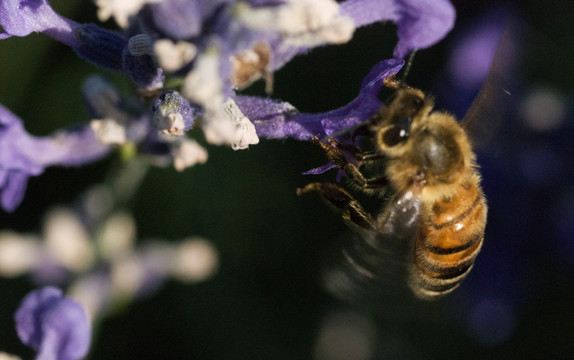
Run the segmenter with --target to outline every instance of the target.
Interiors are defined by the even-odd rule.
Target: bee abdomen
[[[427,299],[437,298],[448,293],[458,287],[471,270],[475,259],[481,248],[484,235],[484,228],[487,210],[483,194],[478,185],[474,185],[462,190],[453,199],[437,201],[429,210],[425,210],[423,227],[415,246],[414,265],[411,271],[411,277],[410,286],[417,296]]]

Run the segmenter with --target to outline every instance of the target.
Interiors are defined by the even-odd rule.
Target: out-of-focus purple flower
[[[106,69],[114,71],[122,71],[122,52],[128,42],[118,33],[101,28],[93,24],[80,24],[57,14],[51,7],[46,0],[7,0],[0,2],[0,25],[5,29],[0,35],[0,40],[14,36],[26,36],[34,32],[41,32],[73,48],[80,57]]]
[[[497,76],[504,76],[508,72],[512,71],[521,50],[519,44],[517,31],[520,26],[516,20],[515,11],[507,6],[496,6],[489,9],[467,25],[459,30],[449,57],[447,65],[447,72],[449,80],[463,91],[472,92],[480,87],[493,67],[497,70]],[[498,50],[497,63],[493,65],[493,60]],[[499,43],[503,43],[503,47],[499,47]]]
[[[26,36],[33,32],[41,32],[69,46],[82,58],[96,65],[111,71],[124,73],[137,85],[146,90],[151,90],[163,87],[163,70],[157,66],[152,56],[153,48],[150,40],[149,51],[141,52],[142,47],[137,45],[138,39],[128,42],[124,36],[120,33],[105,29],[93,24],[80,24],[61,16],[54,11],[46,0],[8,0],[0,2],[0,25],[5,29],[0,35],[0,40],[14,36]]]
[[[91,327],[85,312],[80,304],[64,296],[60,289],[53,287],[44,287],[29,294],[25,297],[15,315],[17,333],[21,341],[38,352],[35,360],[49,360],[53,359],[64,360],[71,360],[83,358],[88,352],[91,339]]]
[[[382,106],[383,102],[376,97],[382,86],[385,78],[398,72],[404,64],[404,60],[391,59],[377,63],[363,81],[358,96],[348,104],[340,108],[324,113],[314,114],[300,113],[290,104],[269,99],[244,96],[236,96],[235,100],[242,112],[254,123],[258,136],[276,139],[290,137],[301,140],[309,140],[316,135],[320,138],[327,136],[338,137],[343,132],[352,128],[364,122]]]
[[[146,25],[166,37],[177,40],[183,40],[196,37],[200,34],[203,21],[211,17],[214,11],[226,1],[219,0],[201,1],[193,0],[166,0],[156,3],[151,3],[144,9],[143,16],[147,18]],[[178,16],[174,16],[177,12]]]
[[[0,3],[0,23],[4,30],[0,34],[0,40],[14,36],[24,37],[34,32],[42,32],[72,47],[75,42],[72,32],[79,24],[64,18],[55,12],[51,7],[46,0],[5,0]]]
[[[20,119],[7,109],[0,105],[0,175],[1,205],[7,211],[14,211],[21,201],[25,192],[27,181],[30,176],[36,176],[42,173],[47,166],[60,165],[67,166],[80,165],[98,160],[108,153],[109,148],[95,139],[93,131],[87,126],[75,127],[61,130],[47,137],[33,137],[25,131]]]

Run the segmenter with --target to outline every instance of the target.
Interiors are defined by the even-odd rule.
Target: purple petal
[[[85,356],[89,350],[91,335],[91,328],[85,312],[81,305],[71,299],[64,297],[60,289],[52,287],[45,287],[30,293],[25,297],[15,315],[17,333],[22,342],[38,351],[36,360],[46,360],[50,359],[67,360],[79,359]]]
[[[145,12],[144,19],[150,19],[151,23],[145,24],[149,27],[151,25],[163,35],[175,40],[188,39],[199,35],[202,25],[202,15],[198,10],[198,6],[197,1],[181,0],[168,0],[148,5],[144,11]]]
[[[363,80],[361,86],[361,91],[366,91],[373,95],[377,95],[383,86],[383,80],[389,76],[397,74],[401,69],[404,64],[404,61],[396,59],[390,59],[379,62],[371,69],[367,75]]]
[[[67,128],[59,131],[46,138],[40,138],[37,142],[39,145],[35,157],[43,166],[52,166],[56,165],[65,166],[77,166],[96,161],[108,154],[110,147],[101,143],[100,141],[96,139],[93,130],[87,125],[80,125]],[[43,139],[44,143],[40,143]]]
[[[27,184],[28,175],[18,171],[13,171],[7,172],[0,169],[0,175],[3,179],[0,183],[0,189],[2,189],[1,202],[2,207],[8,212],[13,212],[21,202],[23,198]]]
[[[391,59],[377,63],[363,81],[359,94],[355,99],[345,106],[325,113],[315,114],[298,113],[294,107],[287,103],[270,99],[242,96],[236,96],[235,101],[244,114],[254,123],[258,136],[268,138],[281,138],[290,137],[302,140],[310,140],[314,135],[321,138],[326,136],[337,137],[343,132],[347,131],[365,121],[382,106],[382,102],[377,98],[377,94],[382,87],[384,78],[399,71],[404,64],[403,60]]]
[[[392,21],[398,25],[398,42],[394,50],[393,56],[398,59],[405,57],[408,53],[414,49],[426,48],[438,42],[453,28],[456,15],[454,8],[448,0],[427,1],[423,0],[348,0],[340,3],[340,15],[352,18],[357,28],[363,26],[382,21]],[[270,43],[273,55],[273,62],[270,69],[274,71],[280,68],[297,55],[306,53],[311,49],[307,47],[288,46],[281,37],[276,37]]]
[[[348,0],[340,3],[340,11],[342,15],[351,17],[354,21],[357,27],[359,27],[381,21],[386,21],[390,20],[394,21],[398,18],[397,9],[399,6],[400,1],[394,0]]]
[[[279,69],[289,62],[291,59],[297,55],[307,54],[311,50],[309,47],[305,47],[287,46],[281,38],[278,37],[270,42],[270,47],[272,51],[272,62],[270,68],[273,72]]]
[[[328,164],[309,170],[302,173],[304,175],[316,175],[324,173],[332,169],[338,167],[332,163],[328,163]]]
[[[430,47],[445,37],[448,32],[453,28],[456,16],[456,12],[451,3],[447,0],[437,0],[433,1],[417,0],[402,0],[404,8],[401,10],[405,15],[397,20],[398,30],[397,36],[399,40],[394,50],[393,56],[396,58],[402,58],[414,49],[418,49]]]
[[[290,121],[300,113],[289,103],[270,99],[246,96],[236,96],[234,100],[245,116],[251,120],[255,126],[258,136],[269,138],[282,138],[287,137],[290,132],[287,128],[293,126],[300,128],[299,124]]]
[[[58,165],[79,165],[95,161],[106,155],[111,148],[104,145],[96,139],[93,132],[89,126],[74,127],[62,130],[46,137],[33,137],[25,131],[20,120],[8,110],[0,105],[0,177],[4,180],[0,182],[1,200],[3,208],[8,211],[13,211],[19,204],[23,195],[28,177],[41,174],[47,166]]]
[[[111,71],[123,72],[122,63],[122,51],[127,43],[125,39],[117,33],[97,26],[93,24],[80,24],[57,14],[51,7],[46,0],[2,0],[0,4],[0,25],[4,28],[4,32],[0,33],[0,39],[12,36],[26,36],[34,32],[41,32],[73,48],[80,57],[88,61]]]
[[[352,18],[358,27],[381,21],[394,21],[398,27],[398,36],[399,40],[394,51],[394,58],[404,58],[412,49],[426,48],[441,40],[453,27],[456,14],[454,8],[450,2],[446,0],[427,1],[423,0],[349,0],[341,3],[341,14]]]
[[[0,3],[0,24],[4,29],[4,37],[15,36],[26,36],[33,32],[42,32],[70,46],[75,43],[74,37],[72,34],[73,29],[77,27],[78,24],[59,15],[53,10],[46,0],[2,0]]]

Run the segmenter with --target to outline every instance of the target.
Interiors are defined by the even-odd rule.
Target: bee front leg
[[[332,163],[345,172],[348,177],[363,189],[368,189],[379,188],[387,185],[387,181],[386,178],[380,178],[366,179],[356,165],[350,162],[343,152],[339,143],[334,139],[329,139],[329,144],[322,143],[316,136],[312,138],[313,143],[321,147],[326,154],[331,163]],[[365,153],[364,155],[357,150],[357,153],[353,155],[359,159],[365,158],[368,161],[372,161],[380,157],[380,155],[373,153]]]
[[[369,213],[365,211],[363,207],[346,191],[337,185],[329,183],[311,183],[302,188],[297,189],[297,194],[300,195],[307,193],[311,191],[316,191],[320,193],[329,205],[342,212],[342,217],[347,221],[363,229],[370,230],[375,230],[375,221]]]

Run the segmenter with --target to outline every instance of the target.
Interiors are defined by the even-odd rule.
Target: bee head
[[[424,116],[432,109],[432,100],[426,98],[422,91],[410,88],[398,89],[386,102],[388,104],[380,111],[378,117],[374,117],[371,123],[371,127],[376,135],[376,141],[380,150],[390,156],[401,156],[406,150],[405,146],[412,134],[416,129]]]

